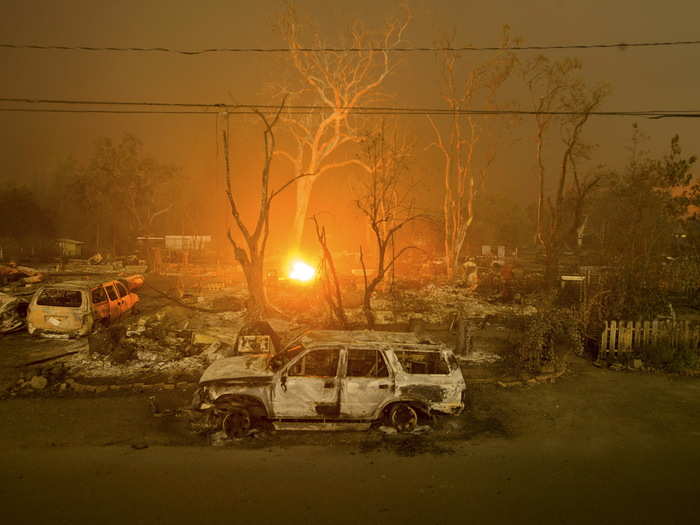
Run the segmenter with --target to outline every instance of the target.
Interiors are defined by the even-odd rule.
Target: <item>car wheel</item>
[[[222,428],[223,430],[229,438],[239,438],[247,436],[252,427],[252,420],[249,411],[243,407],[234,409],[226,415],[223,421]]]
[[[418,415],[415,409],[409,405],[404,403],[392,405],[389,414],[389,422],[391,426],[401,433],[411,432],[416,428],[418,421]]]

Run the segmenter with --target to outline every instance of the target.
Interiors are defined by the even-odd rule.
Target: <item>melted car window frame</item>
[[[408,374],[425,375],[449,375],[451,371],[449,364],[441,352],[407,349],[403,349],[394,351],[395,356],[403,370]]]
[[[108,301],[107,293],[101,285],[91,290],[91,298],[93,304],[100,304]],[[101,296],[100,294],[101,291]]]
[[[104,285],[104,287],[107,292],[110,301],[115,301],[119,298],[116,290],[112,284],[107,284],[109,285]]]
[[[383,353],[376,349],[370,348],[349,348],[347,354],[346,377],[359,378],[384,378],[389,377],[389,371],[387,363]],[[364,372],[360,370],[355,370],[351,369],[353,358],[357,358],[357,354],[374,352],[374,359],[357,359],[357,361],[366,361],[368,366],[372,360],[374,363],[368,371]]]
[[[290,377],[321,377],[325,378],[332,377],[336,377],[338,373],[338,369],[340,358],[340,348],[321,348],[311,350],[305,354],[291,366],[290,366],[286,374]],[[330,374],[310,373],[319,371],[313,369],[309,372],[306,359],[315,354],[316,355],[330,354],[335,353],[335,360],[328,363],[329,367],[327,372],[331,372],[331,365],[334,362],[334,369]]]
[[[119,298],[123,298],[127,296],[129,292],[128,291],[126,287],[120,282],[119,281],[115,281],[114,285],[118,294]]]

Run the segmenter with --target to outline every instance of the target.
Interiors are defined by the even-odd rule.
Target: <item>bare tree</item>
[[[360,195],[356,203],[358,207],[366,217],[375,240],[377,253],[375,274],[370,280],[363,248],[360,248],[360,261],[363,269],[364,285],[363,310],[369,329],[374,329],[375,319],[371,304],[374,293],[387,274],[394,266],[396,262],[406,251],[416,247],[408,245],[389,254],[389,248],[394,246],[396,233],[407,224],[419,218],[419,214],[414,214],[411,199],[411,188],[407,186],[405,176],[406,166],[405,162],[408,156],[408,146],[395,132],[390,143],[386,140],[384,124],[366,141],[364,155],[368,170],[367,178],[361,185]]]
[[[582,67],[580,61],[568,58],[557,61],[553,61],[543,56],[538,56],[532,60],[524,63],[522,71],[530,95],[536,129],[535,141],[536,145],[536,156],[538,168],[538,192],[536,240],[542,244],[545,197],[545,174],[544,151],[545,137],[555,116],[554,112],[562,109],[562,99],[564,92],[572,85],[572,75]]]
[[[591,194],[597,187],[602,177],[602,173],[589,173],[580,178],[577,167],[579,162],[591,159],[592,146],[583,142],[581,138],[582,130],[589,119],[591,112],[598,108],[610,91],[608,85],[600,85],[588,90],[582,81],[574,84],[564,100],[564,110],[571,112],[571,116],[565,118],[561,128],[564,147],[555,204],[550,214],[553,218],[552,224],[564,239],[560,240],[560,245],[566,242],[566,233],[573,234],[577,238],[576,249],[580,248],[583,234],[588,218],[584,213],[585,206]],[[573,198],[573,210],[568,210],[565,204],[565,198],[567,191]],[[565,221],[568,213],[570,226],[567,232]]]
[[[263,318],[269,314],[271,309],[268,303],[264,282],[263,267],[266,245],[269,234],[269,221],[270,209],[273,199],[294,182],[306,175],[299,174],[289,180],[276,190],[270,192],[270,172],[276,144],[273,128],[277,123],[284,108],[284,101],[271,120],[260,112],[255,112],[264,125],[263,139],[264,147],[264,156],[260,182],[260,201],[257,220],[252,231],[244,223],[240,215],[238,203],[232,189],[229,150],[228,126],[224,127],[223,136],[225,167],[225,191],[234,222],[244,241],[244,245],[236,241],[230,229],[226,232],[234,251],[234,256],[243,269],[249,293],[249,302],[247,306],[248,319],[254,321]]]
[[[311,193],[316,180],[326,172],[359,163],[357,159],[342,160],[336,155],[347,145],[359,142],[362,138],[351,115],[358,106],[372,101],[395,66],[391,51],[401,43],[404,32],[410,20],[410,14],[407,10],[404,18],[390,21],[378,35],[369,34],[356,22],[350,30],[342,49],[332,52],[314,51],[327,46],[318,34],[306,39],[294,8],[290,5],[280,23],[281,30],[289,48],[294,73],[298,80],[298,87],[287,86],[282,89],[296,103],[304,103],[325,108],[307,115],[283,115],[284,120],[294,140],[295,150],[278,152],[291,162],[295,175],[310,174],[297,184],[295,217],[293,222],[292,241],[297,249],[301,242]]]
[[[98,250],[104,247],[104,238],[107,232],[111,233],[112,254],[117,252],[118,240],[122,249],[132,244],[135,237],[139,235],[148,237],[153,234],[154,224],[157,219],[171,210],[172,206],[168,201],[165,189],[167,185],[177,178],[178,170],[173,166],[161,163],[145,153],[143,143],[136,137],[130,134],[125,134],[118,143],[106,137],[97,141],[93,156],[84,168],[78,170],[79,176],[74,179],[72,189],[79,204],[89,211],[95,231],[95,242]]]
[[[129,213],[132,219],[132,229],[146,236],[152,235],[154,222],[158,217],[167,213],[173,208],[173,203],[158,202],[154,184],[148,179],[156,177],[155,172],[163,169],[154,164],[150,159],[146,159],[142,166],[137,167],[131,178],[125,182],[124,193],[125,208]],[[172,176],[167,173],[159,178]]]
[[[556,276],[560,257],[568,235],[583,230],[586,221],[583,211],[585,201],[597,184],[599,176],[583,180],[579,177],[577,166],[580,161],[589,160],[592,147],[582,141],[582,132],[591,115],[600,105],[609,92],[608,86],[604,85],[588,88],[578,74],[581,68],[580,61],[567,58],[556,61],[540,56],[524,64],[524,76],[531,98],[536,128],[535,142],[538,171],[537,242],[545,249],[545,273],[547,280],[552,281]],[[554,180],[555,188],[554,195],[547,195],[547,183],[544,149],[548,130],[555,119],[559,120],[563,148],[558,176]],[[565,201],[568,194],[573,197],[575,205],[572,211]],[[565,116],[556,116],[553,112],[565,112]]]
[[[458,68],[460,55],[452,51],[443,52],[439,57],[443,79],[443,98],[452,112],[447,129],[441,129],[432,118],[428,117],[436,138],[433,144],[443,156],[443,179],[444,195],[443,200],[444,244],[447,273],[450,279],[456,277],[459,260],[463,252],[470,228],[475,218],[475,203],[496,158],[496,148],[503,125],[499,129],[492,125],[495,116],[466,114],[462,111],[473,109],[478,105],[496,109],[496,94],[510,76],[515,64],[515,56],[506,50],[511,43],[508,28],[505,28],[502,46],[505,50],[492,59],[471,69],[462,83],[459,78]],[[452,47],[450,39],[442,47]]]
[[[343,304],[340,285],[331,251],[328,246],[325,227],[320,225],[316,216],[311,217],[314,223],[317,239],[322,248],[323,255],[320,275],[323,288],[323,295],[329,307],[330,311],[331,320],[335,320],[345,330],[348,324]]]
[[[564,198],[570,202],[570,216],[568,237],[572,240],[571,245],[578,255],[583,247],[583,241],[586,229],[588,228],[589,216],[587,209],[592,196],[599,188],[606,173],[599,168],[582,176],[578,175],[575,162],[572,165],[573,183],[568,191],[568,197]],[[562,206],[569,206],[565,201]]]

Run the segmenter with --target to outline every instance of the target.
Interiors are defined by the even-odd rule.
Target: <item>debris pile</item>
[[[176,380],[196,380],[208,363],[231,352],[237,335],[243,325],[243,314],[230,312],[218,313],[207,313],[190,310],[184,307],[169,305],[150,315],[144,315],[134,319],[128,324],[116,325],[89,335],[89,349],[71,357],[65,361],[72,377],[88,380],[112,378],[121,382]]]
[[[26,318],[28,303],[25,299],[0,292],[0,334],[6,334],[21,330],[26,326]]]
[[[496,303],[488,301],[464,288],[447,285],[429,285],[419,290],[404,290],[391,295],[387,294],[373,299],[372,304],[378,324],[411,324],[419,321],[434,328],[448,328],[457,316],[473,319],[482,319],[498,317],[509,317],[515,315],[529,315],[535,313],[536,309],[530,305]],[[347,315],[352,322],[362,322],[364,318],[361,309],[348,309]]]
[[[44,274],[33,268],[25,266],[19,266],[14,263],[11,263],[7,265],[0,265],[0,285],[4,285],[14,283],[31,284],[40,282],[44,280]]]

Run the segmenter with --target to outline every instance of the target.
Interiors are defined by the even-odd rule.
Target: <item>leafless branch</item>
[[[270,194],[269,201],[272,201],[272,199],[283,191],[289,186],[299,180],[305,177],[313,176],[313,174],[307,173],[303,173],[293,177],[285,183],[279,188]]]

